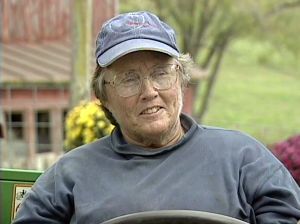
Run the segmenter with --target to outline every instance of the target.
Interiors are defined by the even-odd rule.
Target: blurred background
[[[175,28],[181,53],[189,53],[196,63],[191,72],[192,80],[185,94],[184,112],[190,114],[201,124],[241,130],[253,136],[273,150],[280,148],[278,155],[288,152],[293,153],[298,150],[298,160],[291,165],[299,171],[300,161],[300,122],[300,45],[299,37],[300,29],[300,0],[242,0],[121,0],[0,0],[0,38],[0,139],[1,167],[44,170],[52,164],[65,152],[77,146],[94,140],[109,133],[112,128],[98,108],[89,89],[89,82],[95,66],[94,49],[96,36],[102,25],[106,20],[122,12],[141,10],[152,11]]]

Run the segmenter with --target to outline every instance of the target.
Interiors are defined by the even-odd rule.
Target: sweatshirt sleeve
[[[248,144],[244,149],[242,155],[243,164],[240,173],[241,186],[246,194],[247,202],[252,208],[255,215],[255,223],[260,224],[279,224],[283,223],[288,224],[296,224],[299,219],[300,221],[300,189],[299,187],[289,172],[279,160],[265,147],[261,143]]]
[[[40,224],[44,223],[51,224],[69,223],[73,213],[73,199],[72,192],[73,184],[70,177],[62,173],[63,169],[59,168],[60,164],[57,163],[43,174],[40,177],[36,182],[32,188],[26,195],[20,207],[12,224],[27,224],[31,223]]]
[[[284,223],[289,224],[295,224],[300,218],[300,191],[298,186],[286,168],[283,165],[273,172],[275,173],[269,177],[257,190],[254,196],[253,205],[256,215],[257,223],[268,224]]]

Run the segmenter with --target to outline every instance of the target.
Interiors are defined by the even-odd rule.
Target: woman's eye
[[[138,82],[138,79],[136,75],[132,75],[124,77],[121,81],[121,83],[126,84],[128,84]]]
[[[163,69],[158,69],[160,70],[156,70],[153,74],[158,75],[156,76],[164,75],[168,73],[167,71]]]
[[[164,70],[159,70],[161,71],[157,71],[152,74],[152,76],[154,79],[158,79],[163,78],[168,76],[170,74],[168,72]]]
[[[131,82],[135,81],[136,80],[132,77],[128,77],[128,78],[123,79],[123,82],[128,82],[126,83]]]

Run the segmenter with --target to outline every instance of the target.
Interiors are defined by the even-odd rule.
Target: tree
[[[200,67],[205,70],[209,71],[208,79],[202,83],[198,83],[198,89],[202,89],[199,93],[198,100],[200,104],[194,111],[193,115],[198,121],[202,120],[208,110],[215,83],[216,83],[221,66],[223,58],[229,46],[235,39],[247,36],[252,36],[262,38],[270,37],[272,35],[261,35],[267,30],[263,27],[268,27],[278,23],[274,22],[280,20],[279,16],[285,11],[293,9],[299,6],[299,0],[289,1],[256,1],[246,0],[242,1],[234,0],[225,0],[221,1],[217,0],[188,0],[184,1],[178,0],[155,0],[151,1],[123,0],[121,3],[121,10],[127,11],[132,10],[141,10],[146,9],[155,12],[164,20],[171,24],[177,30],[181,51],[190,53]],[[292,33],[294,28],[285,25],[285,29]],[[282,42],[282,33],[277,32],[277,36]],[[294,40],[299,39],[293,34]],[[270,30],[270,33],[274,32]]]
[[[89,90],[89,85],[87,77],[90,73],[91,52],[92,24],[92,6],[93,0],[76,0],[72,1],[71,0],[73,16],[72,20],[73,24],[72,29],[72,82],[70,82],[71,96],[71,106],[77,105],[81,100],[88,99],[90,95]]]

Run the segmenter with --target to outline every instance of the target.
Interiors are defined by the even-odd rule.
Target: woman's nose
[[[158,96],[158,90],[154,87],[153,83],[149,77],[145,77],[142,79],[141,90],[141,96],[144,98],[142,99],[152,98],[156,98],[154,97]]]

